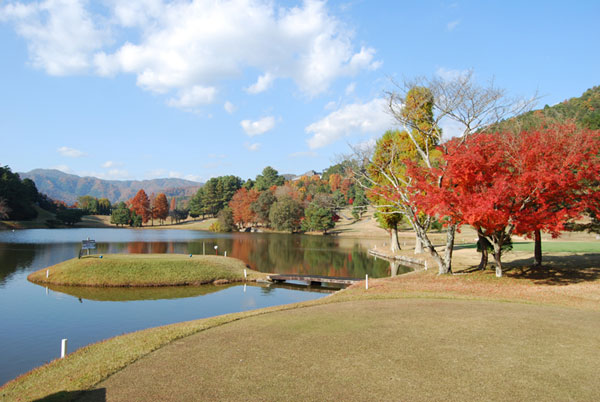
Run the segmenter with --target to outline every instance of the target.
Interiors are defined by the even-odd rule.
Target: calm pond
[[[215,244],[221,256],[226,250],[228,255],[241,259],[254,269],[264,272],[310,274],[364,278],[366,273],[371,277],[382,277],[391,275],[390,263],[369,257],[366,251],[370,244],[356,240],[330,237],[251,233],[215,234],[211,232],[179,230],[92,229],[38,229],[34,230],[0,231],[0,384],[44,363],[59,357],[61,338],[69,338],[69,353],[88,344],[117,335],[151,327],[223,314],[314,299],[324,296],[324,292],[300,288],[251,285],[215,286],[142,289],[110,289],[55,287],[47,288],[30,283],[26,278],[29,273],[77,256],[83,239],[90,238],[97,241],[97,253],[158,253],[213,254]],[[400,267],[399,275],[410,268]]]

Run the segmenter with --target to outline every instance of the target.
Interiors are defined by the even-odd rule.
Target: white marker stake
[[[428,270],[428,264],[426,260],[425,265],[425,270]]]
[[[50,277],[49,276],[49,269],[47,269],[46,272],[46,278]]]
[[[247,276],[247,271],[248,270],[244,269],[244,277],[246,280]]]
[[[62,339],[61,344],[61,358],[63,358],[66,356],[67,352],[67,344],[68,340],[66,339]]]
[[[365,289],[368,290],[368,274],[366,274]]]
[[[227,257],[227,251],[224,252],[224,257]]]
[[[203,241],[203,255],[205,255],[205,244]]]

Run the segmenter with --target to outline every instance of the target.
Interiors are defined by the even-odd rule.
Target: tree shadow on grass
[[[543,256],[543,265],[539,267],[534,266],[534,259],[530,258],[517,260],[504,264],[506,276],[518,279],[520,278],[532,280],[535,284],[554,285],[566,285],[584,282],[594,281],[600,279],[600,254],[587,254],[583,255],[557,256]]]
[[[98,402],[106,402],[106,388],[101,388],[99,389],[88,390],[74,391],[62,391],[52,394],[40,399],[35,400],[34,402],[60,402],[75,401]]]

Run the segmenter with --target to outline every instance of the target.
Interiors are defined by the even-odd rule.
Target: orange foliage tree
[[[147,195],[143,189],[140,189],[133,199],[130,202],[130,209],[138,215],[142,217],[142,222],[147,223],[151,216],[150,211],[150,201]]]
[[[169,213],[169,206],[166,195],[163,193],[159,193],[154,202],[153,217],[160,220],[162,225],[164,220],[168,217]]]
[[[248,190],[244,188],[240,188],[234,195],[229,204],[232,211],[234,223],[242,227],[249,223],[254,223],[256,220],[256,214],[252,208],[252,204],[257,201],[260,193],[254,189]]]

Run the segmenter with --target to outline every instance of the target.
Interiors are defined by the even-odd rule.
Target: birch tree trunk
[[[390,248],[392,253],[395,253],[401,249],[398,239],[398,233],[397,228],[393,228],[392,227],[390,235],[391,234]]]
[[[447,235],[446,244],[444,256],[444,262],[446,266],[447,273],[452,273],[451,265],[453,250],[455,238],[456,229],[456,225],[452,225],[448,228]]]
[[[416,233],[414,255],[423,253],[424,249],[423,248],[423,243],[421,240],[421,239],[418,234],[417,235]]]
[[[502,240],[498,238],[498,241],[493,241],[494,252],[494,256],[496,267],[496,277],[502,277],[502,267],[501,258]]]

